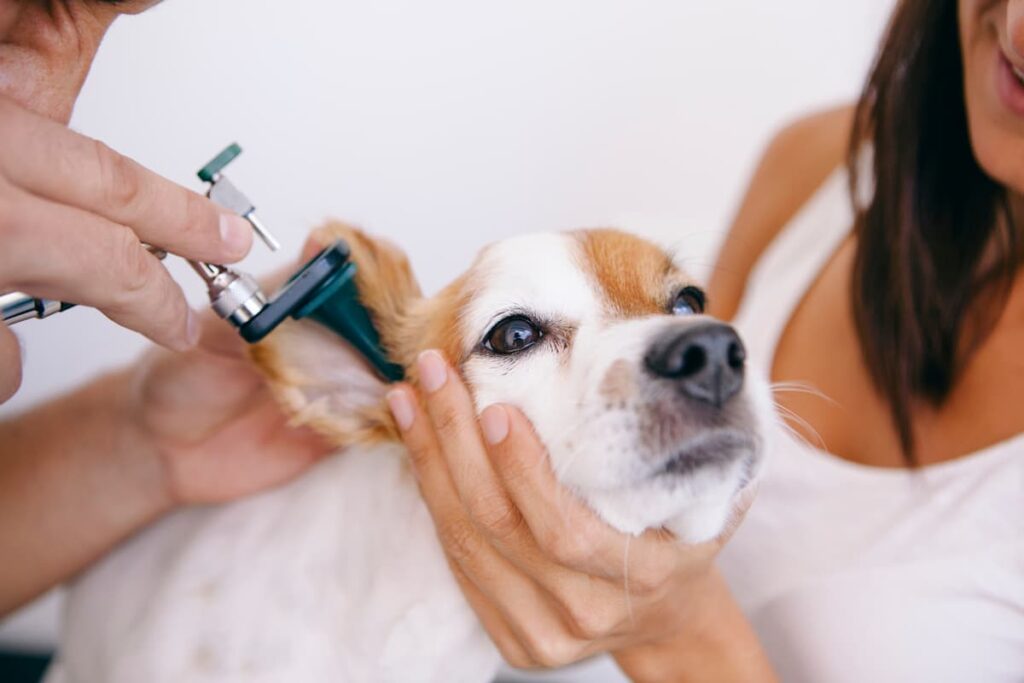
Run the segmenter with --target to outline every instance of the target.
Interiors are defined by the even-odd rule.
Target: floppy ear
[[[296,424],[309,425],[338,446],[398,439],[397,432],[383,401],[387,385],[361,355],[341,337],[318,323],[308,320],[295,321],[289,319],[251,350],[251,357],[268,378],[272,390]],[[312,233],[302,253],[308,257],[340,238],[349,245],[351,259],[356,265],[355,281],[361,301],[368,311],[387,354],[399,364],[408,366],[410,352],[402,348],[406,334],[402,330],[408,311],[422,298],[405,254],[391,242],[372,238],[356,228],[337,222],[330,222]]]

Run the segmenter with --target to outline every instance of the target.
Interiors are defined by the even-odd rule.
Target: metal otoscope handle
[[[35,298],[20,292],[11,292],[0,296],[0,310],[3,322],[9,325],[33,318],[44,318],[72,307],[75,305],[49,299]]]

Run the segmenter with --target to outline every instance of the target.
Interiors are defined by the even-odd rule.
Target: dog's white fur
[[[69,594],[58,662],[50,672],[50,683],[357,681],[490,681],[500,659],[454,582],[399,444],[354,445],[288,485],[228,505],[179,511],[122,545],[77,580]],[[613,526],[630,534],[665,525],[686,542],[715,537],[727,523],[735,493],[756,471],[771,412],[766,384],[750,372],[738,401],[745,406],[739,420],[752,437],[750,450],[718,466],[699,468],[684,476],[659,476],[658,471],[680,447],[710,437],[685,419],[655,411],[660,420],[652,430],[652,406],[674,405],[678,397],[641,372],[642,358],[654,334],[694,321],[665,315],[622,316],[599,286],[574,234],[517,237],[485,249],[467,277],[468,296],[456,319],[459,359],[479,409],[498,401],[522,407],[546,445],[558,478]],[[284,401],[308,422],[337,417],[380,403],[385,389],[343,343],[311,323],[288,324],[279,334],[296,378],[284,378]],[[551,323],[552,333],[528,353],[503,358],[480,351],[480,341],[495,323],[514,312]]]

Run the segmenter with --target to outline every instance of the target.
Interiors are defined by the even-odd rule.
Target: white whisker
[[[632,537],[627,534],[624,548],[623,567],[623,581],[627,613],[631,627],[635,626],[635,620],[632,602],[631,594],[628,586],[629,582],[629,553]]]
[[[797,414],[792,410],[776,403],[775,408],[784,419],[781,423],[782,427],[795,439],[811,447],[817,448],[824,451],[828,450],[824,441],[820,434],[808,421]],[[803,433],[794,428],[789,422],[793,422],[800,427],[817,442],[813,444],[810,439]]]
[[[773,394],[780,393],[788,393],[809,395],[820,398],[833,405],[839,405],[836,401],[820,390],[812,385],[803,382],[795,381],[785,381],[770,384],[770,389]]]

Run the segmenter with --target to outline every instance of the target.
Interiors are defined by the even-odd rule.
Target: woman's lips
[[[1001,51],[997,51],[998,58],[996,80],[996,88],[1003,103],[1009,110],[1018,116],[1024,117],[1024,83],[1017,77],[1011,64]]]

